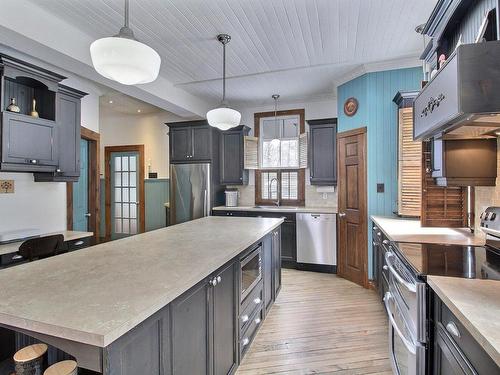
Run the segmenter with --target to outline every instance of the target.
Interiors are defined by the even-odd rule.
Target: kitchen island
[[[240,310],[249,308],[246,299],[241,301],[242,278],[240,265],[247,253],[262,252],[262,260],[271,259],[271,268],[264,264],[262,279],[248,295],[255,303],[259,316],[264,317],[269,297],[265,295],[265,290],[274,290],[272,301],[276,296],[281,270],[278,262],[266,256],[267,252],[279,254],[278,230],[284,219],[208,217],[95,246],[75,252],[7,269],[0,272],[0,285],[9,286],[0,288],[0,325],[35,338],[59,349],[76,358],[80,367],[105,374],[158,373],[188,374],[223,373],[234,371],[241,357],[257,329],[238,323]],[[273,288],[266,288],[265,281],[273,282]],[[273,272],[270,278],[265,273],[266,268]],[[249,328],[252,335],[246,336]]]

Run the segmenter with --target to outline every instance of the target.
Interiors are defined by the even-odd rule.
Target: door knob
[[[91,215],[91,213],[87,213],[83,216],[88,217],[92,216]]]
[[[339,212],[338,214],[340,218],[344,218],[346,215],[347,214],[343,212]]]

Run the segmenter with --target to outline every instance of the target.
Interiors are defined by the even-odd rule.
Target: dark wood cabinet
[[[218,162],[218,155],[220,131],[214,128],[209,126],[205,119],[200,121],[193,121],[170,123],[166,123],[170,130],[169,131],[170,163],[173,164],[177,163],[202,162]]]
[[[56,171],[52,173],[35,173],[34,177],[36,181],[77,182],[80,175],[80,168],[81,110],[81,98],[86,95],[85,93],[59,84],[59,90],[56,96],[56,113],[58,133],[58,163]]]
[[[209,333],[210,318],[208,301],[209,295],[209,282],[203,281],[197,286],[193,288],[173,302],[171,307],[172,351],[172,375],[181,375],[185,374],[200,375],[210,374],[209,367],[210,362]]]
[[[433,313],[433,325],[432,360],[433,374],[437,375],[460,374],[500,374],[500,369],[493,360],[459,320],[434,292],[432,298],[434,312]]]
[[[0,170],[19,172],[35,172],[35,181],[77,181],[79,176],[80,134],[80,99],[87,94],[60,84],[65,77],[22,61],[0,54],[0,67],[2,84],[1,97],[1,156]],[[15,98],[19,108],[19,113],[7,111],[11,98]],[[33,107],[32,101],[36,102],[37,116],[30,116]]]
[[[337,118],[329,118],[331,119],[311,120],[308,121],[310,132],[310,181],[311,185],[336,185],[337,181],[336,164],[336,146]]]
[[[237,338],[238,326],[237,322],[239,298],[236,273],[237,271],[237,263],[232,263],[220,272],[216,274],[217,285],[212,288],[213,294],[213,364],[214,370],[213,374],[218,375],[225,375],[233,373],[237,366],[238,362]]]
[[[244,137],[249,134],[250,128],[246,126],[242,125],[233,129],[223,132],[221,136],[221,141],[220,150],[221,154],[220,158],[221,166],[221,184],[226,185],[241,185],[248,184],[248,170],[244,170]]]

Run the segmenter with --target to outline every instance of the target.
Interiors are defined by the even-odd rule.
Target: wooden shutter
[[[258,149],[259,139],[256,137],[244,136],[244,169],[254,169],[254,170],[259,168],[258,157]]]
[[[412,216],[416,217],[420,216],[421,212],[422,178],[422,142],[413,140],[413,107],[399,109],[399,126],[398,179],[398,214],[404,216]]]
[[[308,138],[307,133],[303,133],[299,135],[299,167],[300,169],[304,169],[308,167]]]
[[[431,147],[430,142],[423,142],[423,171],[421,225],[424,227],[467,227],[467,187],[445,187],[437,186],[431,175],[432,171],[431,162]]]

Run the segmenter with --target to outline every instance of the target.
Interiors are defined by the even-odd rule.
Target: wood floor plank
[[[388,350],[387,317],[376,293],[334,275],[283,269],[282,291],[237,371],[236,375],[261,375],[270,374],[281,375],[328,374],[341,375],[364,374],[392,374]]]

